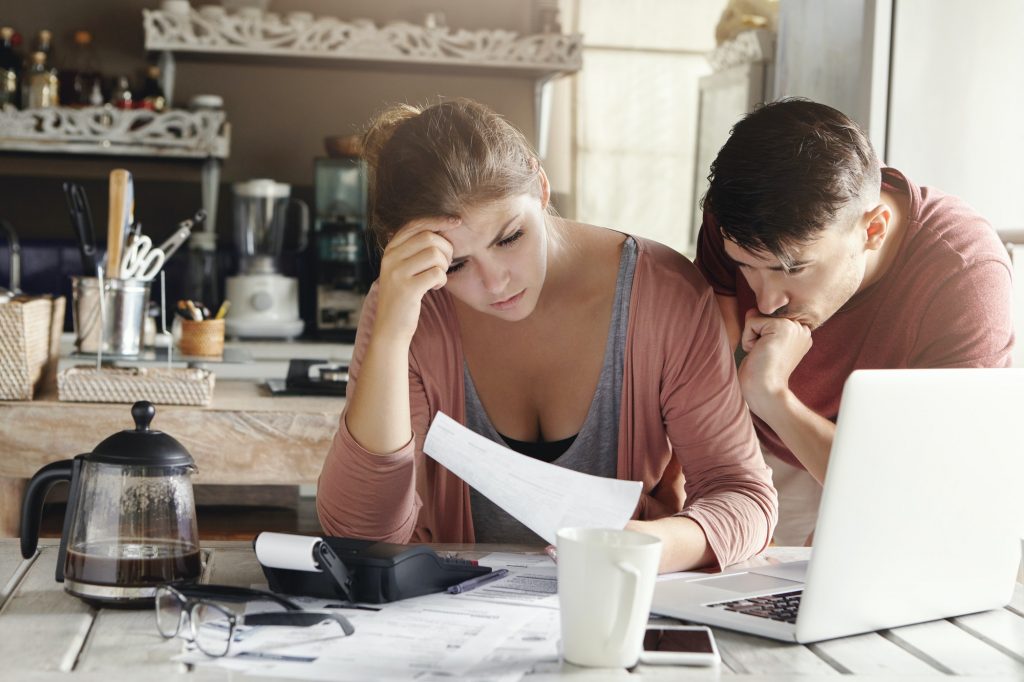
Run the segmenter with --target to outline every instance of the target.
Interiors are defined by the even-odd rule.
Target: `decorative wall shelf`
[[[204,231],[215,232],[221,164],[230,152],[230,126],[223,111],[193,111],[173,109],[160,113],[147,110],[122,110],[105,107],[67,108],[63,107],[7,111],[0,110],[0,152],[100,155],[173,159],[192,159],[202,161],[201,186],[203,205],[208,217],[203,226]]]
[[[108,107],[68,108],[59,107],[16,111],[0,111],[0,151],[9,151],[205,159],[223,159],[229,155],[230,126],[226,122],[224,112],[172,110],[161,113],[145,110],[119,110]]]
[[[157,51],[214,53],[259,56],[322,58],[369,62],[451,66],[518,71],[541,77],[578,71],[582,65],[582,36],[553,33],[522,35],[506,30],[456,30],[397,22],[380,27],[365,19],[346,21],[331,17],[316,17],[306,12],[293,12],[283,16],[252,9],[229,13],[219,5],[207,5],[195,10],[184,3],[171,2],[157,10],[143,10],[146,49]]]
[[[534,82],[534,111],[537,147],[541,158],[546,156],[551,100],[551,80],[582,69],[582,35],[554,33],[522,35],[506,30],[466,30],[399,22],[378,26],[366,18],[346,21],[331,17],[316,17],[308,12],[292,12],[282,15],[249,8],[230,13],[218,4],[192,8],[186,0],[165,0],[161,9],[143,11],[146,50],[161,52],[162,86],[170,102],[173,97],[175,67],[173,53],[343,60],[355,63],[412,67],[435,66],[453,69],[487,70],[499,74],[531,77]]]

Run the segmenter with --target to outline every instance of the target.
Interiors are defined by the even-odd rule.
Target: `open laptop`
[[[852,373],[845,385],[810,560],[738,572],[662,581],[656,586],[652,612],[786,641],[811,642],[1002,607],[1011,600],[1021,555],[1024,512],[1024,369],[930,369],[926,370],[863,370]]]

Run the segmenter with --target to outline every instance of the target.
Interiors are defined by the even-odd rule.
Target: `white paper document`
[[[515,452],[471,431],[439,411],[430,427],[424,445],[424,452],[492,501],[548,542],[555,544],[557,531],[564,527],[610,528],[621,529],[630,519],[639,499],[643,485],[638,481],[624,481],[585,474],[546,463]]]
[[[214,665],[250,675],[287,677],[338,682],[354,680],[388,680],[473,679],[490,682],[516,680],[537,663],[557,658],[557,633],[550,621],[557,623],[557,611],[456,599],[442,592],[388,604],[379,611],[338,610],[351,619],[356,633],[340,637],[333,626],[302,628],[271,628],[260,626],[233,641],[229,657],[211,659],[194,650],[176,658],[186,663]],[[540,631],[547,640],[536,640]]]
[[[558,609],[557,586],[557,567],[550,557],[544,554],[528,555],[505,553],[492,553],[480,559],[479,564],[496,569],[505,569],[509,571],[508,576],[453,597],[459,599],[486,601],[509,604],[518,604],[551,609]]]

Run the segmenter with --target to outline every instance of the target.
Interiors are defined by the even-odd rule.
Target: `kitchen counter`
[[[198,484],[269,485],[298,485],[315,483],[344,405],[344,398],[324,397],[273,397],[259,382],[217,378],[212,405],[205,407],[159,406],[152,426],[171,435],[183,444],[196,460],[199,472],[193,479]],[[50,384],[32,401],[0,401],[0,537],[17,537],[22,494],[28,478],[47,463],[70,458],[93,449],[103,439],[120,430],[134,428],[129,404],[58,402],[54,385]]]
[[[238,340],[228,338],[225,343],[225,361],[181,357],[176,350],[172,356],[172,364],[177,367],[196,366],[211,370],[217,375],[217,379],[249,379],[259,381],[270,379],[282,379],[286,378],[289,359],[316,359],[347,364],[352,356],[353,346],[336,342],[271,340]],[[61,336],[59,370],[73,365],[92,364],[94,360],[73,356],[74,346],[74,334],[65,333]],[[146,349],[141,359],[127,359],[113,361],[118,366],[166,367],[166,358],[158,360],[153,349]]]

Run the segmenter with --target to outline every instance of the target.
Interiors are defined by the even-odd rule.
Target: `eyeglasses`
[[[354,627],[344,616],[326,611],[306,611],[293,602],[274,593],[230,586],[196,585],[177,585],[157,587],[155,602],[157,628],[162,636],[169,639],[177,636],[182,631],[185,620],[188,619],[187,640],[195,643],[199,650],[211,657],[221,657],[227,654],[240,625],[278,625],[308,627],[329,620],[338,623],[346,635],[353,635]],[[251,614],[237,614],[215,602],[245,602],[269,599],[288,610]]]

